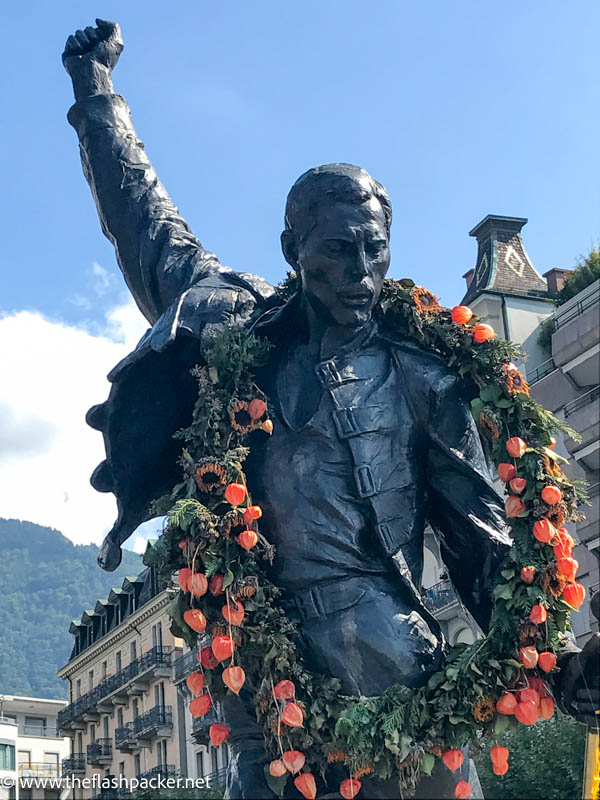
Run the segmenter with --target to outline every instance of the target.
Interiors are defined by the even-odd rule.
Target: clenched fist
[[[72,79],[76,100],[95,94],[112,93],[111,73],[116,64],[123,49],[123,44],[119,24],[97,18],[95,27],[89,26],[68,37],[62,57],[63,65]]]

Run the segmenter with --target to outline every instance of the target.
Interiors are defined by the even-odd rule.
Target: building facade
[[[60,731],[72,740],[72,752],[62,763],[62,775],[90,779],[96,775],[96,788],[101,778],[198,778],[211,776],[211,780],[222,777],[222,768],[227,763],[226,748],[222,746],[217,753],[208,743],[208,726],[211,722],[206,720],[202,737],[195,731],[188,709],[184,679],[198,662],[188,656],[186,664],[187,673],[182,674],[183,641],[171,635],[167,607],[175,591],[172,587],[159,584],[155,568],[149,566],[139,576],[126,578],[120,588],[114,588],[106,599],[98,601],[94,609],[86,610],[69,628],[75,639],[71,659],[57,674],[69,684],[69,702],[57,717]],[[72,790],[72,798],[100,797],[100,789],[79,787]],[[124,785],[115,796],[127,796],[129,790]]]
[[[0,777],[13,781],[13,787],[0,786],[0,798],[16,798],[18,793],[19,800],[56,800],[66,797],[66,793],[57,786],[50,786],[48,782],[60,779],[62,761],[70,755],[70,739],[59,734],[57,719],[61,710],[67,705],[66,701],[18,696],[0,695]],[[24,785],[28,780],[40,778],[48,781],[45,787]],[[24,779],[17,791],[16,783],[18,778]]]

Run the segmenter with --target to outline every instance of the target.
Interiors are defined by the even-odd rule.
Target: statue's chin
[[[120,546],[107,538],[104,540],[97,558],[98,563],[102,569],[109,571],[115,571],[121,562],[122,554]]]

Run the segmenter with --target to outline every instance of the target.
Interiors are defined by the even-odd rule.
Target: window
[[[135,720],[139,715],[139,703],[137,698],[134,698],[132,702],[132,707],[133,719]]]
[[[141,766],[140,755],[135,753],[134,758],[134,770],[135,776],[139,776],[141,772]]]
[[[18,762],[19,768],[23,768],[28,767],[31,763],[31,751],[23,750],[18,750]]]
[[[101,667],[102,680],[106,680],[107,676],[107,661],[103,661]]]
[[[152,644],[153,648],[162,648],[163,643],[162,636],[162,623],[160,622],[152,626]]]
[[[119,769],[119,775],[121,776],[125,776],[125,762],[119,762],[118,771]]]
[[[167,740],[161,740],[157,742],[157,765],[159,766],[167,764]]]
[[[15,771],[15,749],[14,745],[4,744],[0,744],[0,770],[8,770]]]
[[[10,722],[16,723],[17,721],[16,715],[9,714],[5,713],[1,712],[3,713],[0,713],[0,717],[1,715],[5,721],[6,720]]]
[[[94,674],[93,670],[90,670],[88,674],[88,691],[92,691],[94,687]]]
[[[51,776],[58,777],[59,771],[59,753],[52,753],[44,752],[44,763],[45,769],[49,772]]]
[[[106,715],[103,719],[103,735],[105,739],[111,738],[109,736],[109,719]]]
[[[196,777],[200,778],[205,776],[205,772],[204,765],[205,757],[204,759],[205,754],[203,750],[201,750],[196,752]]]
[[[137,658],[137,644],[135,640],[133,640],[130,644],[130,662],[134,662]]]
[[[121,652],[120,650],[116,652],[115,657],[115,670],[116,672],[120,672],[122,668],[122,657]]]
[[[83,754],[83,737],[81,732],[78,732],[77,737],[77,748],[76,752],[79,754]]]
[[[218,771],[218,754],[216,748],[210,746],[211,771],[213,773]]]
[[[46,718],[25,716],[24,725],[24,734],[32,736],[44,736],[46,732]]]
[[[77,679],[75,693],[76,699],[79,699],[81,696],[81,679]]]
[[[117,727],[119,728],[123,728],[124,724],[123,709],[119,707],[117,710]]]
[[[164,708],[165,704],[165,689],[164,682],[162,681],[154,686],[154,696],[155,706],[159,707]]]
[[[96,739],[96,726],[93,724],[91,724],[89,729],[90,733],[90,742],[94,742]]]

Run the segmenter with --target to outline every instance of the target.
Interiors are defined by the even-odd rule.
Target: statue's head
[[[339,163],[318,167],[305,172],[291,188],[287,199],[284,230],[281,239],[284,256],[299,276],[301,290],[306,293],[315,308],[338,324],[350,327],[360,327],[370,320],[372,311],[379,299],[390,260],[389,243],[391,219],[391,204],[386,190],[363,169],[352,165]]]

